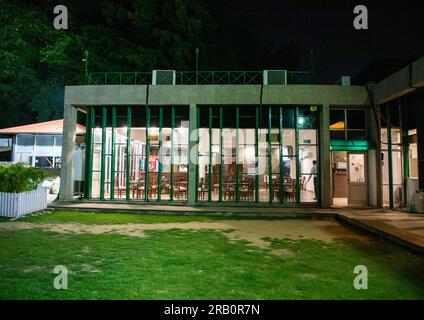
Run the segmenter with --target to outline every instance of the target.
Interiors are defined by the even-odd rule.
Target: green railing
[[[176,84],[242,84],[260,84],[262,81],[262,71],[199,71],[196,75],[196,72],[192,71],[177,71],[176,76]],[[197,75],[197,81],[195,80]]]
[[[92,72],[88,74],[87,79],[87,83],[91,85],[131,85],[129,84],[138,85],[142,85],[151,84],[152,72]]]
[[[220,84],[263,84],[263,71],[200,71],[196,73],[195,71],[176,71],[176,85],[192,85],[197,84],[201,85]],[[87,83],[91,85],[142,85],[151,84],[152,76],[152,72],[90,72],[87,76]],[[287,71],[287,80],[288,84],[305,84],[310,83],[310,79],[309,72],[303,71]]]

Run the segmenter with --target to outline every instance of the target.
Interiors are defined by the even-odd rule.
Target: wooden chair
[[[208,200],[209,191],[208,187],[209,187],[207,183],[205,182],[201,182],[200,181],[198,190],[199,200]]]

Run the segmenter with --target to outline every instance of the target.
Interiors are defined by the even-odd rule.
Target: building
[[[374,100],[378,107],[375,114],[379,118],[381,159],[381,205],[392,208],[413,206],[412,211],[417,204],[424,211],[424,203],[415,203],[421,197],[417,197],[424,189],[424,115],[423,111],[424,105],[424,57],[421,58],[388,77],[374,86]]]
[[[194,72],[154,71],[150,73],[89,73],[87,86],[66,86],[64,106],[64,147],[62,151],[62,173],[60,200],[71,201],[74,196],[73,185],[66,182],[74,180],[73,153],[78,112],[86,113],[86,124],[85,199],[92,201],[133,201],[155,203],[187,203],[191,205],[317,206],[328,207],[335,205],[373,206],[378,207],[386,204],[386,188],[391,192],[393,204],[397,180],[392,176],[387,183],[383,170],[390,164],[393,171],[397,163],[393,155],[394,140],[386,146],[391,146],[390,163],[384,160],[384,132],[396,132],[396,125],[385,126],[380,115],[394,99],[411,99],[411,94],[420,95],[423,80],[424,57],[410,66],[410,82],[405,82],[396,75],[373,86],[352,86],[345,78],[337,85],[308,85],[304,73],[280,71],[248,72]],[[411,181],[402,181],[402,193]],[[407,91],[411,82],[417,89]]]
[[[61,166],[63,119],[55,120],[8,128],[0,129],[0,156],[2,161],[17,162],[23,162],[32,166],[54,171],[58,174]],[[85,126],[78,124],[75,131],[74,166],[74,180],[78,182],[78,185],[73,187],[75,190],[79,190],[80,181],[83,181],[83,151],[85,130]]]

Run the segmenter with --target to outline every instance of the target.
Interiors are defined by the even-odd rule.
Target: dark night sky
[[[253,17],[257,25],[256,30],[259,38],[273,41],[284,44],[294,42],[306,52],[313,48],[315,52],[315,69],[320,82],[332,83],[342,75],[357,76],[372,63],[377,63],[385,76],[396,70],[420,56],[424,55],[424,9],[420,1],[408,0],[389,1],[385,0],[364,1],[340,0],[331,0],[261,1],[246,0],[234,2],[235,7],[245,11]],[[353,28],[353,8],[359,4],[363,4],[368,7],[369,19],[369,29],[359,31]],[[305,58],[303,62],[306,68],[308,63]],[[372,77],[382,76],[374,72]]]

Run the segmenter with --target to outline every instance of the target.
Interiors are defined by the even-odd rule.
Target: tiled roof
[[[60,120],[55,120],[37,123],[26,125],[1,129],[0,128],[0,133],[7,134],[29,133],[50,134],[62,134],[63,130],[63,119],[58,119]],[[79,134],[84,134],[86,129],[84,125],[77,124],[76,133]]]

